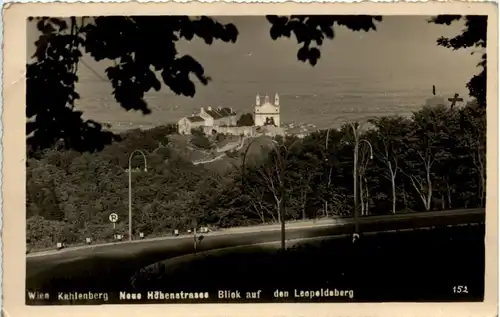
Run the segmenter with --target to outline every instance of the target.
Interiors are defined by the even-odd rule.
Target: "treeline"
[[[166,234],[174,229],[187,230],[195,219],[198,224],[220,227],[247,225],[277,221],[283,207],[287,220],[353,214],[353,155],[355,147],[359,145],[358,186],[362,215],[483,207],[485,203],[486,181],[486,114],[484,108],[471,104],[461,109],[445,107],[425,107],[409,118],[394,116],[376,118],[364,126],[346,124],[342,128],[318,131],[302,139],[292,137],[278,138],[266,144],[255,142],[249,146],[255,149],[246,151],[246,147],[236,155],[231,155],[232,168],[214,171],[210,166],[193,165],[181,149],[172,145],[171,136],[177,132],[174,126],[160,127],[146,131],[134,130],[123,135],[121,142],[116,142],[95,153],[83,153],[53,149],[31,155],[27,162],[27,243],[30,248],[53,246],[57,241],[80,243],[90,236],[96,241],[111,240],[115,231],[108,219],[109,213],[117,213],[120,218],[115,229],[126,236],[128,225],[128,159],[133,150],[142,149],[147,155],[147,172],[142,171],[144,164],[141,154],[132,158],[133,174],[133,233]]]

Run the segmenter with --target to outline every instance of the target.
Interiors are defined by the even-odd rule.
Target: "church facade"
[[[254,108],[254,126],[273,126],[280,127],[280,109],[279,96],[276,92],[273,104],[271,103],[268,95],[266,95],[262,104],[261,103],[261,97],[258,93],[256,97],[256,102]]]

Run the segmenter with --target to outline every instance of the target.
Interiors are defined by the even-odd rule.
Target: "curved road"
[[[225,152],[213,158],[207,159],[203,159],[196,161],[192,162],[193,164],[194,165],[207,164],[221,159],[227,155],[226,151],[229,151],[233,150],[238,151],[242,149],[245,144],[245,141],[249,138],[245,136],[242,140],[238,141],[228,144],[221,148],[216,149],[216,153]]]
[[[28,289],[59,290],[57,291],[74,290],[75,285],[83,289],[99,289],[106,290],[127,288],[132,275],[145,266],[174,257],[194,253],[193,236],[183,236],[145,240],[129,243],[106,244],[65,250],[62,252],[46,254],[35,254],[27,256],[26,277],[26,285]],[[360,219],[360,228],[362,232],[373,232],[391,230],[484,222],[485,218],[484,209],[471,209],[467,210],[459,210],[378,216],[374,216]],[[274,226],[267,228],[260,227],[216,233],[208,233],[198,245],[198,251],[212,250],[227,247],[242,246],[274,241],[278,241],[280,237],[279,227]],[[287,226],[286,239],[298,239],[351,233],[353,229],[353,220],[348,218],[325,223]]]

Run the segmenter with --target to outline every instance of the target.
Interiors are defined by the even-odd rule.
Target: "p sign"
[[[118,221],[118,215],[115,213],[111,213],[109,216],[109,218],[110,222],[115,223]]]

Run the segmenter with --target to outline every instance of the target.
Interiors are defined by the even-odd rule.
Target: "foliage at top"
[[[56,145],[81,151],[102,150],[104,145],[116,140],[117,136],[108,131],[100,124],[92,120],[83,120],[81,112],[74,110],[75,102],[79,97],[75,87],[78,80],[77,71],[82,54],[88,54],[97,61],[108,60],[115,64],[106,69],[106,74],[113,88],[114,99],[126,110],[136,110],[148,115],[151,111],[143,95],[150,90],[160,90],[164,85],[176,94],[191,97],[196,93],[196,86],[189,76],[193,76],[203,85],[207,85],[210,80],[202,65],[191,56],[179,54],[175,46],[178,41],[199,38],[209,45],[216,41],[235,43],[239,33],[235,25],[221,23],[210,17],[168,16],[100,16],[63,19],[59,18],[36,17],[37,27],[42,33],[36,43],[36,51],[33,56],[34,62],[27,64],[27,90],[26,105],[28,144],[29,153]],[[318,50],[309,47],[313,40],[320,46],[324,37],[333,38],[333,27],[335,23],[356,30],[366,30],[375,29],[373,22],[381,17],[355,16],[302,16],[280,17],[271,16],[267,18],[271,26],[271,34],[273,38],[295,34],[297,41],[302,47],[298,53],[299,59],[315,64],[319,57]]]
[[[216,19],[207,17],[169,16],[101,16],[97,17],[73,17],[66,19],[50,17],[35,17],[40,34],[32,60],[27,66],[27,88],[26,105],[28,154],[32,155],[38,151],[55,146],[80,151],[91,151],[102,150],[104,146],[119,138],[100,123],[82,118],[82,113],[74,109],[75,101],[80,98],[75,86],[78,81],[77,71],[83,54],[88,54],[96,61],[109,60],[114,64],[106,69],[106,74],[113,88],[113,96],[123,109],[139,111],[146,115],[151,112],[144,97],[145,93],[166,87],[176,94],[191,97],[196,94],[196,84],[190,79],[192,74],[202,86],[210,82],[210,76],[205,74],[203,66],[191,56],[179,54],[176,48],[177,41],[199,38],[209,45],[217,41],[232,43],[237,42],[238,32],[236,25],[220,23]],[[290,16],[267,16],[271,39],[294,37],[298,44],[297,59],[315,66],[320,58],[320,49],[325,40],[332,40],[335,35],[335,27],[342,26],[354,31],[376,31],[376,23],[382,21],[381,16],[347,15],[294,15]],[[449,24],[462,19],[466,23],[462,33],[451,39],[440,38],[436,44],[455,49],[474,47],[486,48],[487,16],[454,16],[444,15],[433,18],[430,23]],[[467,85],[471,94],[484,108],[486,100],[486,53],[480,63],[481,73],[473,77]]]
[[[471,78],[471,79],[467,84],[470,96],[475,98],[480,106],[486,107],[486,86],[487,56],[485,50],[487,42],[487,16],[475,15],[460,16],[458,15],[441,15],[431,19],[430,22],[438,24],[443,24],[448,25],[461,20],[465,23],[465,27],[462,32],[462,33],[452,38],[440,37],[437,41],[438,45],[456,50],[460,49],[475,48],[479,48],[482,54],[481,59],[477,66],[481,68],[481,72]],[[472,55],[476,53],[476,51],[472,51]]]

